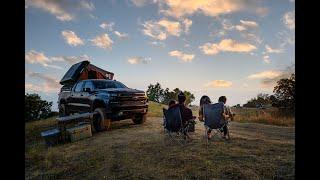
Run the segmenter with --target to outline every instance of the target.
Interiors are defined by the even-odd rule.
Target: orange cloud
[[[225,39],[220,42],[221,43],[215,44],[211,43],[207,43],[201,46],[199,46],[203,53],[209,55],[213,55],[217,54],[222,51],[225,52],[250,52],[256,49],[257,49],[254,45],[247,43],[241,43],[234,41],[236,40],[229,39]]]
[[[280,71],[263,71],[263,72],[252,74],[247,77],[250,79],[263,79],[267,78],[270,79],[278,77],[282,75],[283,73]]]
[[[231,81],[221,80],[215,80],[210,82],[209,82],[204,85],[206,87],[212,87],[223,88],[227,88],[232,86],[232,82]]]
[[[237,0],[166,0],[162,2],[161,3],[165,6],[159,6],[163,8],[161,8],[160,12],[164,13],[164,14],[178,18],[188,15],[191,15],[197,12],[200,12],[208,16],[217,16],[223,14],[227,14],[238,11],[244,8],[244,4],[241,1]]]
[[[143,25],[144,29],[142,30],[144,34],[153,38],[157,40],[165,40],[168,36],[172,35],[173,36],[180,36],[182,29],[180,22],[176,21],[170,21],[166,19],[162,19],[158,21],[146,21]]]
[[[105,49],[111,49],[112,47],[113,42],[108,35],[109,34],[103,34],[99,36],[97,36],[93,39],[91,40],[92,44],[98,47]]]
[[[76,35],[73,31],[65,30],[66,31],[62,31],[61,33],[66,42],[70,45],[73,46],[83,45],[84,44],[83,40]]]
[[[190,62],[194,59],[195,55],[193,54],[187,54],[180,51],[174,50],[176,51],[172,51],[168,53],[170,54],[168,55],[176,57],[184,61],[185,62]]]

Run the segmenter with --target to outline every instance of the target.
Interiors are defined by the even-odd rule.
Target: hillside
[[[54,118],[26,123],[25,175],[26,179],[119,179],[204,179],[208,178],[229,179],[294,179],[294,164],[295,160],[294,153],[294,138],[295,127],[274,126],[261,124],[232,122],[230,131],[232,139],[229,143],[217,138],[210,142],[208,149],[203,138],[203,125],[198,120],[196,126],[196,132],[191,135],[192,140],[183,146],[170,141],[164,134],[161,124],[162,105],[151,102],[149,116],[147,122],[141,125],[135,125],[129,120],[112,123],[112,130],[94,134],[91,138],[72,143],[63,144],[51,148],[47,148],[40,136],[40,132],[51,127],[55,124]]]

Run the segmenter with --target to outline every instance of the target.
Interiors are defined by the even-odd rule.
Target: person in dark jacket
[[[182,122],[183,126],[185,127],[188,121],[194,119],[194,115],[193,117],[191,109],[185,106],[185,103],[186,97],[183,92],[180,92],[178,95],[178,104],[175,104],[171,107],[174,107],[179,106],[181,114]]]
[[[174,100],[170,100],[168,104],[168,109],[172,108],[176,103],[176,101]]]

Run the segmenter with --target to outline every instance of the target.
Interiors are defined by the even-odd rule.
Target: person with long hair
[[[203,116],[203,105],[206,104],[211,104],[211,102],[210,98],[206,95],[205,95],[203,96],[202,96],[200,100],[199,115],[199,121],[204,121]]]

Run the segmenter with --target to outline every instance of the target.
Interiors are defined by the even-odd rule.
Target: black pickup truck
[[[82,61],[71,66],[60,81],[60,84],[63,85],[59,93],[58,103],[60,116],[67,116],[71,114],[94,113],[92,120],[93,125],[96,131],[98,131],[109,128],[112,121],[127,119],[132,119],[134,123],[139,124],[143,123],[146,119],[146,115],[148,111],[148,100],[144,92],[139,90],[129,88],[120,82],[113,80],[114,73],[107,71],[96,66],[87,61]]]
[[[74,84],[72,88],[70,89],[62,87],[58,98],[60,116],[66,116],[75,113],[97,112],[93,119],[93,124],[96,131],[99,131],[103,129],[108,129],[111,121],[114,121],[126,119],[132,119],[135,124],[142,124],[146,119],[146,115],[148,111],[148,99],[144,91],[133,89],[127,87],[119,81],[103,79],[90,79],[86,80],[81,80]],[[106,119],[110,120],[109,124],[105,126],[102,122]]]

